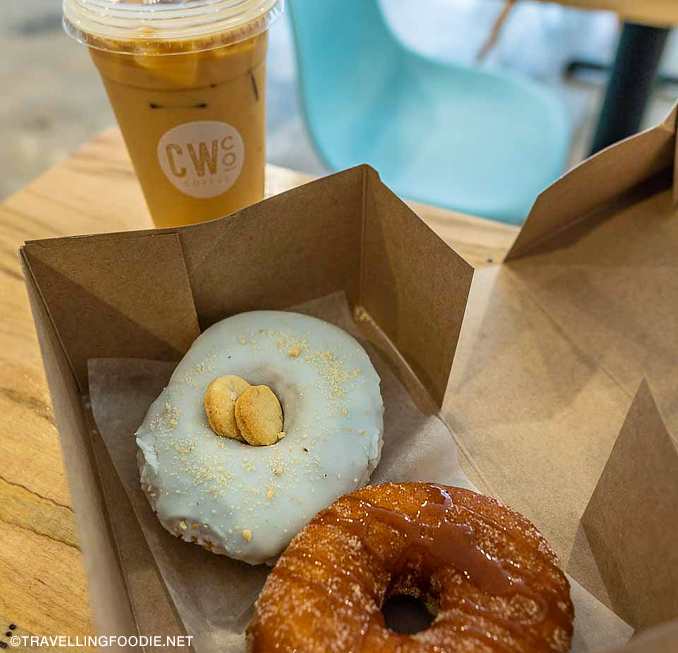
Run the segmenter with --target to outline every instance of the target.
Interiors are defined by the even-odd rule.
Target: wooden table
[[[546,2],[553,2],[564,5],[589,10],[607,10],[617,13],[624,21],[631,21],[653,25],[670,26],[678,23],[678,3],[674,0],[542,0]]]
[[[6,633],[20,634],[85,636],[92,633],[84,570],[59,442],[17,254],[18,247],[27,239],[58,237],[66,235],[148,228],[151,222],[118,129],[111,129],[0,205],[0,461],[0,642],[10,643]],[[501,260],[515,238],[517,228],[422,205],[412,206],[438,233],[473,264],[481,267]],[[276,194],[310,180],[306,175],[270,165],[267,171],[267,194]],[[10,624],[16,625],[16,630],[9,631]]]

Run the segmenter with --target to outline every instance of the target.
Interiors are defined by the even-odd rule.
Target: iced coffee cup
[[[184,225],[223,216],[264,198],[265,142],[265,62],[268,27],[284,8],[281,0],[64,0],[64,25],[68,33],[87,46],[105,86],[154,221],[157,227]]]

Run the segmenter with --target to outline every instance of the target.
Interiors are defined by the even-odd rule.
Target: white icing
[[[195,342],[175,370],[168,385],[152,405],[136,434],[142,487],[163,526],[178,537],[210,546],[214,552],[255,564],[273,561],[310,518],[337,498],[366,484],[380,459],[383,430],[383,403],[379,388],[380,379],[363,348],[353,337],[331,324],[304,315],[275,311],[255,311],[228,318],[207,329]],[[286,437],[272,446],[255,447],[216,435],[209,426],[203,404],[205,389],[214,378],[227,374],[239,375],[253,385],[267,384],[281,401]]]

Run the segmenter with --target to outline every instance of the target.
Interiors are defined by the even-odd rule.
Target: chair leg
[[[506,0],[505,4],[494,23],[491,31],[486,40],[481,47],[476,57],[477,62],[482,62],[490,51],[495,46],[505,22],[516,3],[516,0]]]

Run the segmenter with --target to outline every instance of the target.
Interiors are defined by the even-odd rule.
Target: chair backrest
[[[301,89],[307,119],[312,133],[317,140],[317,129],[321,129],[323,121],[331,120],[336,126],[337,122],[350,125],[353,117],[360,109],[377,101],[397,72],[403,49],[391,32],[382,14],[377,0],[287,0],[294,32]]]

